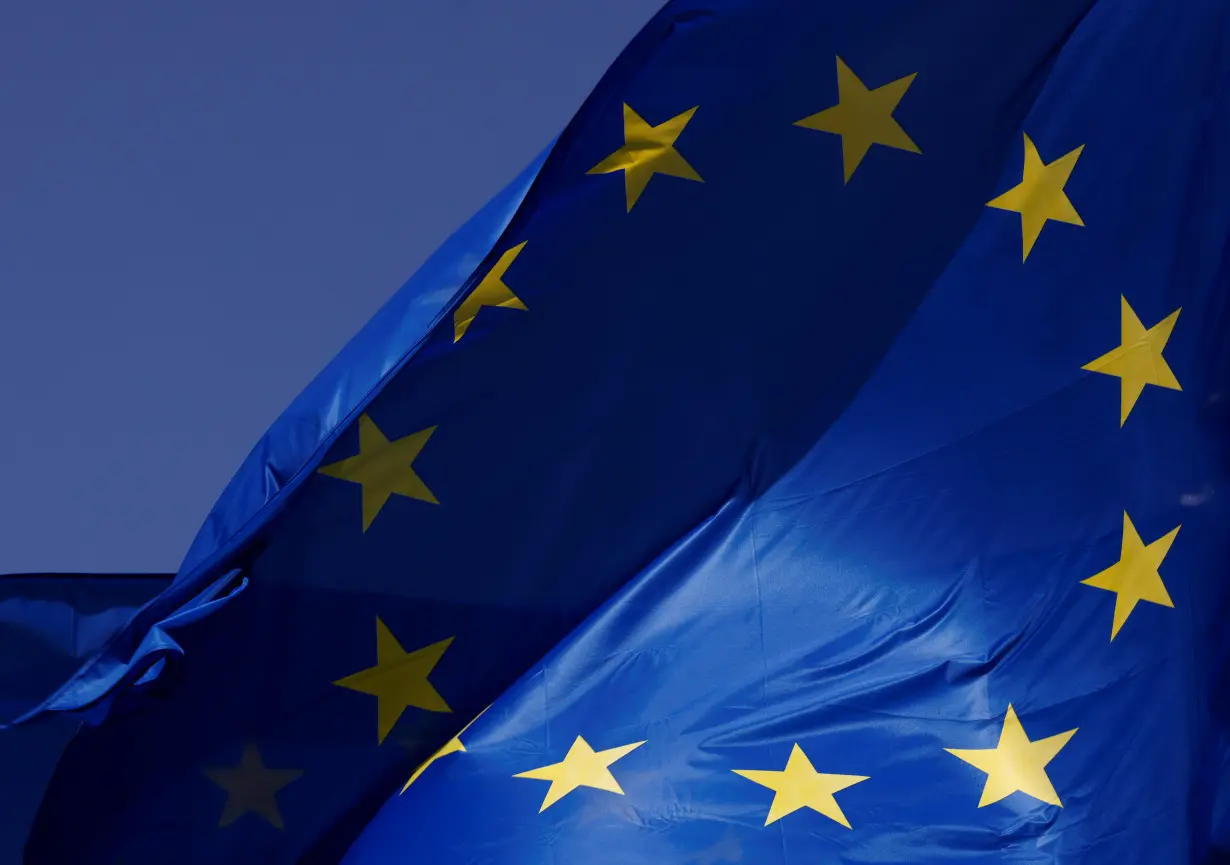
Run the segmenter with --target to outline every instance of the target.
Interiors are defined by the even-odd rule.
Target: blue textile
[[[801,0],[675,0],[633,41],[525,182],[439,268],[468,275],[421,320],[367,329],[268,435],[216,508],[174,586],[41,712],[96,706],[107,720],[74,740],[49,791],[28,847],[30,862],[405,862],[861,862],[1200,863],[1228,847],[1225,790],[1230,439],[1230,296],[1225,251],[1230,230],[1230,7],[1213,0],[1101,0],[818,3]]]
[[[0,574],[0,719],[7,720],[23,714],[49,695],[88,658],[144,604],[170,584],[173,575],[80,574]],[[43,724],[0,729],[0,803],[0,865],[20,865],[27,832],[59,757],[76,729],[75,720],[63,715]]]

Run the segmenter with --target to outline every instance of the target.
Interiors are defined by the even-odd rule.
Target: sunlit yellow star
[[[1020,213],[1022,222],[1023,262],[1027,258],[1048,219],[1082,227],[1084,223],[1065,193],[1064,188],[1083,149],[1083,144],[1048,165],[1043,163],[1033,142],[1026,134],[1024,140],[1025,150],[1023,176],[1021,183],[989,202],[986,206]]]
[[[218,826],[223,827],[230,825],[247,813],[255,813],[277,829],[285,829],[275,795],[283,788],[303,775],[303,770],[271,769],[265,767],[256,744],[246,744],[238,766],[209,768],[201,770],[209,779],[227,792],[228,796]]]
[[[1148,384],[1175,390],[1181,390],[1181,386],[1162,355],[1181,311],[1177,309],[1153,327],[1146,329],[1125,297],[1121,296],[1121,345],[1087,364],[1081,369],[1121,377],[1121,427]]]
[[[625,175],[627,210],[631,210],[655,173],[701,182],[702,178],[675,148],[675,143],[699,106],[694,107],[656,126],[650,126],[630,106],[624,104],[624,129],[625,145],[587,172],[589,174],[604,174],[623,170]]]
[[[442,746],[414,771],[400,792],[403,793],[422,775],[425,770],[437,760],[450,754],[467,751],[460,738],[483,713],[477,716]]]
[[[540,809],[540,813],[577,788],[583,786],[611,792],[623,795],[623,791],[609,769],[612,764],[645,743],[643,741],[595,752],[582,736],[577,736],[563,761],[514,775],[514,777],[552,781]]]
[[[796,126],[840,135],[842,139],[844,178],[847,183],[873,144],[878,144],[915,153],[922,153],[892,115],[915,77],[916,72],[870,91],[839,56],[836,60],[839,98],[839,104],[795,122]]]
[[[365,414],[359,418],[360,454],[320,468],[319,472],[328,476],[360,484],[362,488],[362,509],[363,531],[367,530],[390,497],[395,494],[435,504],[439,502],[411,466],[437,427],[432,427],[392,441],[387,439],[371,418]]]
[[[378,701],[378,742],[382,743],[406,708],[413,707],[429,711],[446,713],[452,711],[427,678],[431,673],[452,641],[451,637],[412,652],[407,653],[381,620],[377,616],[377,665],[336,681],[332,684],[377,697]]]
[[[1138,603],[1143,601],[1170,608],[1175,607],[1158,570],[1181,527],[1177,527],[1146,546],[1125,511],[1120,559],[1116,564],[1081,582],[1082,584],[1116,593],[1111,636],[1112,642]]]
[[[527,310],[526,304],[503,282],[504,275],[527,243],[523,242],[505,252],[487,274],[454,311],[454,342],[459,341],[466,332],[482,307],[488,306],[522,310]]]
[[[990,749],[944,749],[988,775],[978,807],[982,807],[999,801],[1018,791],[1046,803],[1062,807],[1062,803],[1047,774],[1045,768],[1076,733],[1077,728],[1039,740],[1030,741],[1011,704],[1009,703],[997,747]]]
[[[835,799],[835,793],[868,779],[868,776],[818,773],[797,742],[793,747],[784,770],[732,770],[737,774],[776,792],[764,825],[768,825],[804,807],[809,808],[848,828],[850,824]]]

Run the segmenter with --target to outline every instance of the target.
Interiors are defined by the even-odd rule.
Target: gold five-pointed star
[[[1174,604],[1158,571],[1181,527],[1177,527],[1146,546],[1125,511],[1120,559],[1117,563],[1082,582],[1082,584],[1116,593],[1111,636],[1112,642],[1138,603],[1144,601],[1173,609]]]
[[[363,531],[366,532],[389,498],[395,494],[435,504],[439,502],[411,466],[437,427],[432,427],[392,441],[388,440],[371,418],[365,414],[359,418],[360,454],[320,468],[319,472],[328,476],[360,484],[362,488],[362,509]]]
[[[1077,728],[1039,740],[1030,741],[1011,704],[1009,704],[997,747],[992,749],[944,749],[988,775],[979,804],[980,808],[999,801],[1018,791],[1049,804],[1062,807],[1062,803],[1047,774],[1045,768],[1076,733]]]
[[[382,743],[407,707],[413,707],[435,712],[447,713],[453,711],[427,679],[452,641],[451,637],[412,652],[407,653],[381,620],[377,616],[377,664],[332,683],[365,694],[376,696],[378,700],[378,742]]]
[[[989,202],[986,206],[1021,213],[1023,245],[1023,262],[1027,258],[1048,219],[1082,227],[1084,223],[1065,193],[1064,188],[1083,149],[1083,144],[1048,165],[1043,163],[1033,142],[1026,134],[1024,140],[1025,150],[1023,176],[1021,183]]]
[[[1153,385],[1174,390],[1181,390],[1180,384],[1162,355],[1182,309],[1178,309],[1147,330],[1125,297],[1121,296],[1121,345],[1087,364],[1081,369],[1121,377],[1121,427],[1147,385]]]
[[[775,791],[774,797],[764,825],[768,825],[804,807],[809,808],[848,828],[850,824],[835,799],[835,793],[868,779],[868,776],[818,773],[797,742],[793,747],[784,770],[732,770],[737,774]]]
[[[540,808],[540,813],[580,786],[590,787],[623,795],[623,791],[609,769],[612,764],[646,742],[642,741],[595,752],[582,736],[577,736],[563,761],[517,774],[513,777],[552,781]]]
[[[839,104],[795,122],[795,126],[842,135],[844,179],[847,183],[873,144],[877,144],[914,153],[922,153],[892,115],[915,77],[916,72],[870,91],[840,57],[836,57]]]
[[[466,332],[482,307],[488,306],[522,310],[527,310],[527,306],[503,281],[504,275],[527,243],[523,242],[505,252],[482,280],[454,311],[454,342],[459,341]]]
[[[400,792],[403,793],[422,775],[425,770],[437,760],[452,753],[465,752],[466,748],[460,738],[483,713],[481,712],[473,720],[434,753],[421,765],[414,771]]]
[[[284,826],[276,798],[277,792],[303,775],[303,770],[273,769],[265,767],[256,744],[246,744],[238,766],[209,768],[201,770],[209,779],[227,792],[228,796],[218,826],[224,827],[233,823],[246,813],[255,813],[280,831]]]
[[[675,143],[698,107],[694,107],[656,126],[650,126],[630,106],[624,104],[624,129],[625,145],[587,172],[589,174],[604,174],[624,170],[627,210],[631,210],[655,173],[701,182],[702,178],[675,148]]]

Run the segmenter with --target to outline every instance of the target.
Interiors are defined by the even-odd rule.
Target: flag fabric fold
[[[1226,851],[1225,778],[1230,525],[1230,269],[1230,9],[1212,0],[816,4],[799,0],[673,0],[630,44],[541,161],[481,217],[474,246],[440,253],[432,273],[465,274],[449,285],[417,277],[403,290],[436,304],[420,318],[366,330],[409,335],[391,364],[349,347],[262,441],[207,523],[174,585],[113,643],[104,688],[62,690],[42,712],[101,707],[65,753],[30,836],[28,862],[459,862],[889,862],[1208,863]]]
[[[171,584],[172,574],[107,574],[45,573],[0,575],[0,719],[7,721],[21,716],[40,703],[106,643],[140,607]],[[38,725],[0,728],[0,760],[6,769],[0,777],[0,800],[5,804],[0,816],[0,865],[17,865],[22,862],[23,848],[45,787],[77,726],[73,718],[60,716]]]

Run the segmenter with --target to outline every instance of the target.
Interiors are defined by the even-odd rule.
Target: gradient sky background
[[[217,0],[192,4],[11,0],[0,9],[0,565],[0,571],[174,571],[215,498],[258,438],[293,397],[444,239],[520,170],[561,129],[615,56],[664,0],[387,0],[358,4],[279,0]]]

